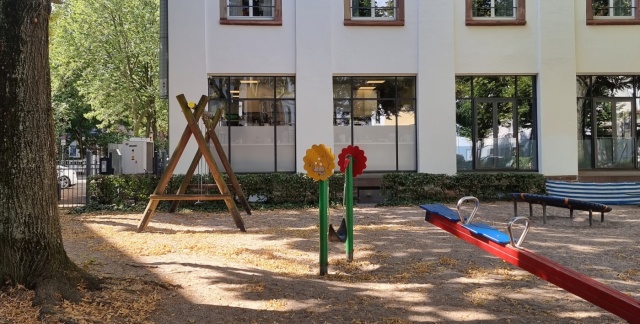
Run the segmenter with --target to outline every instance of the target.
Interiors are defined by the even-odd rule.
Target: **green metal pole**
[[[352,168],[353,164],[353,157],[348,156],[349,162],[347,166],[345,184],[346,188],[345,193],[346,224],[347,230],[347,237],[345,243],[347,261],[350,262],[353,260],[353,224],[354,226],[353,217],[353,172]]]
[[[326,275],[328,268],[328,180],[321,180],[319,183],[319,208],[320,216],[319,218],[320,222],[319,226],[320,230],[320,275]]]

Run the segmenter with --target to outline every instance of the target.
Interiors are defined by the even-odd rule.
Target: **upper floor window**
[[[466,0],[466,25],[482,25],[486,26],[497,25],[526,25],[525,4],[525,0]]]
[[[220,24],[241,25],[282,25],[281,12],[281,0],[220,0]]]
[[[588,25],[615,25],[636,24],[640,24],[640,12],[638,8],[639,0],[587,0],[587,12],[586,17]]]
[[[344,0],[344,14],[345,16],[344,25],[351,26],[376,26],[381,25],[404,26],[404,0]]]

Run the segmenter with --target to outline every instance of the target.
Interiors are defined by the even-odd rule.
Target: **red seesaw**
[[[420,207],[426,210],[425,220],[474,245],[563,289],[592,303],[618,316],[631,323],[640,323],[640,301],[582,274],[520,246],[528,230],[528,217],[517,217],[508,224],[509,236],[485,224],[476,224],[470,223],[478,208],[478,200],[474,197],[463,197],[458,202],[458,208],[457,212],[443,205],[435,204],[421,205]],[[461,204],[470,200],[475,201],[476,207],[468,218],[464,219],[459,212]],[[525,227],[517,243],[511,234],[511,225],[520,221],[525,221]]]

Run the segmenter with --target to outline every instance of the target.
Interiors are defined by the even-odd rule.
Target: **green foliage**
[[[257,209],[279,207],[298,208],[318,205],[318,184],[302,173],[292,174],[272,173],[270,174],[240,174],[236,176],[245,196],[250,202],[251,209]],[[149,195],[153,193],[159,181],[159,177],[146,175],[96,175],[89,178],[89,188],[90,202],[84,210],[114,209],[137,210],[143,210],[149,199]],[[342,204],[344,185],[344,174],[337,173],[328,179],[330,204]],[[204,176],[194,175],[190,181],[191,185],[186,193],[197,193],[207,185],[215,183],[210,175]],[[214,210],[226,210],[225,204],[220,201],[208,201],[194,206],[192,202],[181,203],[182,208]],[[184,179],[184,175],[173,175],[164,193],[176,193]],[[233,193],[234,191],[226,174],[223,174],[223,179]],[[215,194],[220,192],[215,188],[202,193]],[[159,210],[165,209],[169,206],[168,202],[164,202],[160,205]]]
[[[389,173],[382,177],[381,193],[384,205],[412,205],[433,202],[453,202],[464,196],[474,196],[481,200],[502,200],[507,199],[507,193],[514,192],[545,193],[545,176],[535,173],[464,173],[450,176],[442,174],[410,173]]]
[[[166,104],[157,99],[158,79],[158,56],[159,4],[158,0],[113,0],[108,2],[96,0],[70,0],[54,7],[54,18],[50,26],[50,54],[52,77],[53,105],[70,111],[65,117],[72,118],[80,118],[97,125],[97,128],[113,131],[130,130],[134,136],[148,136],[153,133],[155,138],[164,138],[167,129]],[[86,128],[76,124],[77,129],[72,131],[79,132]]]
[[[492,105],[476,101],[475,112],[472,99],[500,98],[505,103],[517,98],[516,105],[518,111],[517,116],[520,128],[531,128],[533,118],[532,113],[533,84],[534,78],[530,76],[461,76],[456,78],[456,113],[457,135],[469,139],[473,139],[473,124],[477,125],[476,133],[478,139],[485,139],[492,133],[494,125]],[[507,121],[510,125],[513,115],[511,103],[496,113],[501,124]]]
[[[128,204],[135,205],[140,202],[147,202],[151,193],[152,193],[157,185],[158,177],[151,177],[144,175],[97,175],[90,177],[89,186],[90,202],[102,205],[124,205]]]
[[[464,196],[472,195],[482,200],[505,200],[509,192],[524,192],[541,194],[545,192],[545,176],[535,173],[466,173],[455,175],[416,173],[389,173],[382,177],[381,193],[383,198],[382,205],[414,205],[432,202],[453,202]],[[272,173],[270,174],[242,174],[236,175],[245,196],[250,201],[251,209],[295,208],[318,207],[318,184],[302,173],[292,174]],[[99,175],[90,177],[90,203],[81,211],[106,209],[143,211],[158,182],[159,177],[143,175]],[[344,186],[344,174],[336,173],[329,178],[329,197],[331,206],[343,204]],[[183,202],[180,207],[194,210],[210,210],[223,211],[227,209],[222,201],[209,201],[201,204],[190,202]],[[186,193],[197,193],[199,188],[205,188],[200,184],[214,184],[212,177],[195,175],[190,181],[192,185]],[[167,186],[166,193],[176,193],[185,175],[174,175]],[[158,210],[167,210],[170,203],[165,201],[159,205]],[[222,174],[226,184],[230,183],[227,176]],[[216,189],[212,189],[209,194],[219,193]],[[229,185],[230,191],[234,189]]]

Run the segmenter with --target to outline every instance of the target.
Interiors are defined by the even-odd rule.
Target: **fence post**
[[[85,166],[86,167],[85,174],[85,205],[89,205],[90,201],[89,179],[92,174],[93,164],[93,155],[91,151],[87,149],[86,153],[86,157]]]

